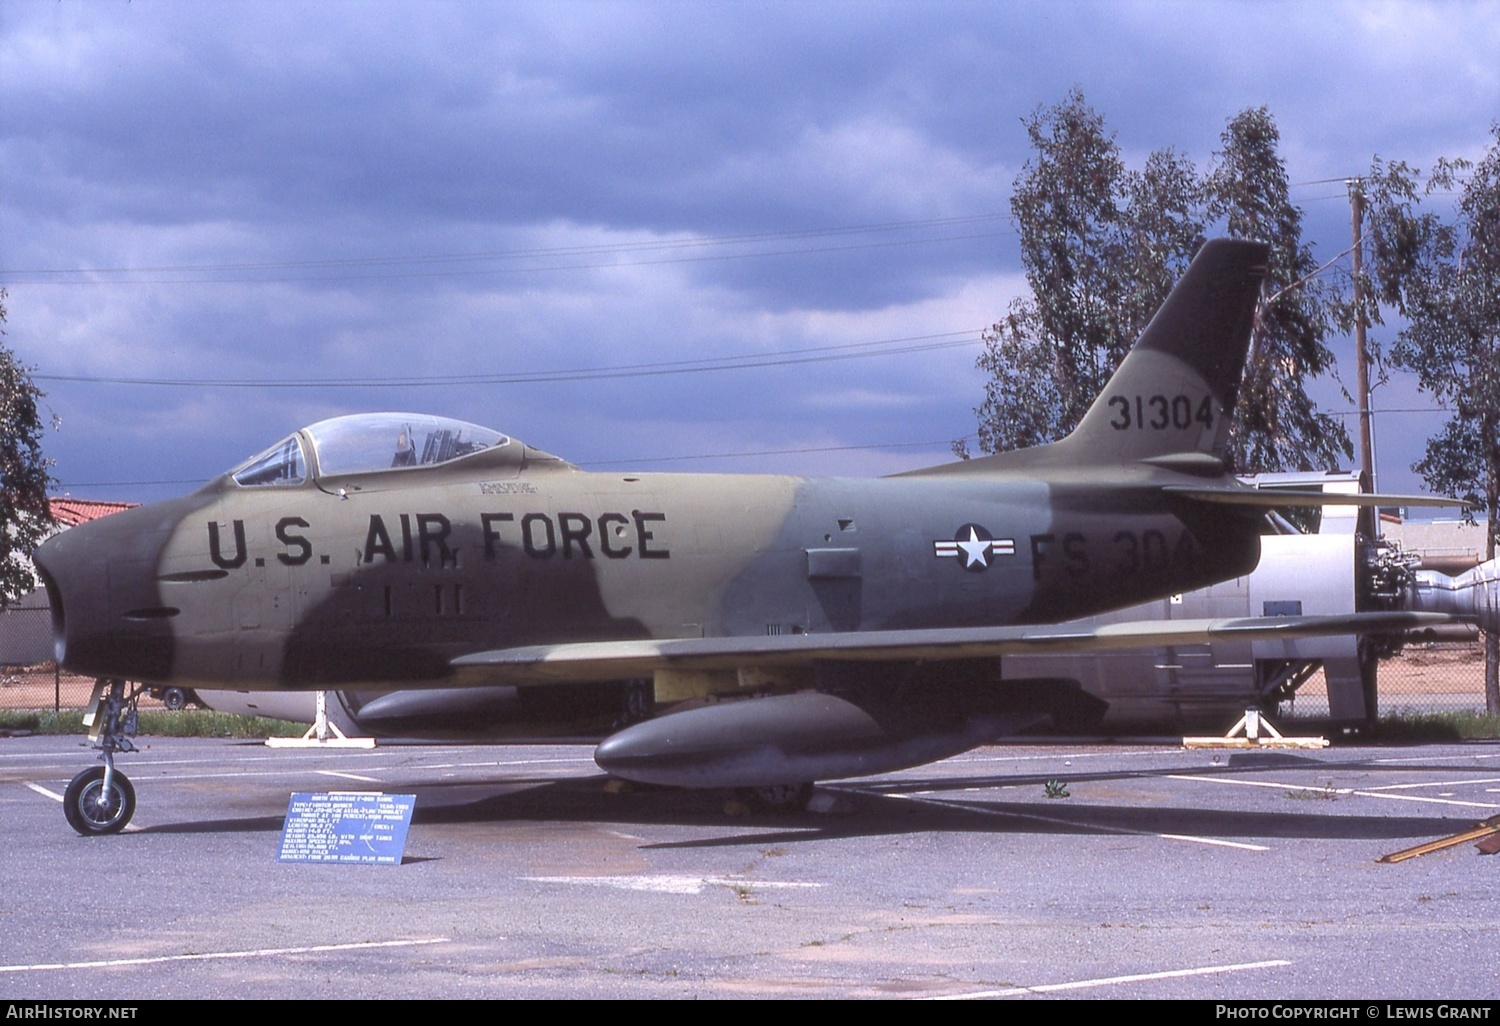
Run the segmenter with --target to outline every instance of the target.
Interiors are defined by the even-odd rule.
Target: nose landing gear
[[[96,683],[89,713],[85,718],[85,725],[90,727],[90,741],[101,751],[100,760],[104,764],[83,770],[72,779],[64,794],[64,813],[70,826],[83,836],[110,834],[123,830],[133,816],[136,803],[133,787],[126,776],[114,768],[114,753],[136,751],[131,739],[136,735],[138,702],[145,689],[142,685],[130,686],[120,679],[102,679]]]
[[[108,767],[97,766],[86,769],[75,776],[67,787],[64,798],[64,813],[70,825],[80,834],[85,836],[114,833],[122,830],[132,817],[136,805],[133,787],[124,773],[112,772]]]

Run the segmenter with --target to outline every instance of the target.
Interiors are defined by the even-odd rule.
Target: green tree
[[[1101,117],[1076,89],[1060,104],[1038,109],[1023,121],[1034,152],[1015,182],[1011,203],[1031,296],[1014,300],[1004,319],[987,331],[978,366],[989,375],[983,404],[977,410],[981,449],[991,452],[1045,443],[1071,431],[1203,240],[1199,184],[1191,162],[1171,151],[1153,152],[1140,172],[1127,169]]]
[[[1424,458],[1413,466],[1436,492],[1463,496],[1484,508],[1488,518],[1486,558],[1494,558],[1500,523],[1500,126],[1496,124],[1488,153],[1477,163],[1440,160],[1429,179],[1428,191],[1457,192],[1456,218],[1450,223],[1432,214],[1417,215],[1410,204],[1391,204],[1375,214],[1389,244],[1384,250],[1377,235],[1376,270],[1382,296],[1393,300],[1408,322],[1389,351],[1392,364],[1417,373],[1421,387],[1444,404],[1450,416],[1437,435],[1428,441]],[[1487,638],[1486,698],[1490,712],[1500,712],[1500,647],[1493,636]]]
[[[28,371],[8,348],[0,344],[0,528],[0,608],[30,591],[34,585],[28,556],[46,536],[52,523],[47,494],[51,484],[50,463],[42,454],[41,441],[42,430],[38,402],[42,395],[32,382]],[[0,325],[5,324],[7,291],[0,287]]]
[[[1302,212],[1290,202],[1285,165],[1279,154],[1279,130],[1266,107],[1244,109],[1228,122],[1206,184],[1209,216],[1234,237],[1260,240],[1271,245],[1267,294],[1258,311],[1230,441],[1231,464],[1242,473],[1332,468],[1353,455],[1347,432],[1340,420],[1319,411],[1304,389],[1304,379],[1333,370],[1334,360],[1324,341],[1337,322],[1337,309],[1315,275],[1318,268],[1310,246],[1302,239]]]
[[[1338,317],[1312,273],[1317,269],[1301,231],[1301,212],[1289,201],[1286,169],[1278,153],[1279,133],[1266,108],[1248,109],[1229,120],[1211,172],[1203,178],[1189,159],[1169,149],[1152,153],[1139,171],[1127,168],[1102,118],[1075,89],[1061,104],[1038,109],[1023,121],[1034,153],[1016,179],[1011,205],[1031,295],[1013,301],[1004,319],[987,331],[977,366],[988,374],[984,400],[977,410],[980,449],[991,452],[1051,442],[1071,430],[1190,262],[1211,223],[1233,236],[1259,239],[1272,244],[1271,295],[1259,315],[1229,454],[1235,468],[1248,472],[1333,466],[1352,453],[1343,424],[1318,410],[1305,391],[1304,380],[1333,368],[1324,340]]]

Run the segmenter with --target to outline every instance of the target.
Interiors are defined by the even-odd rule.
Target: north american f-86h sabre
[[[596,720],[598,765],[619,777],[667,785],[804,789],[810,781],[886,771],[947,757],[1050,716],[1061,721],[1098,714],[1097,703],[1067,680],[1001,678],[1000,655],[1413,628],[1443,617],[1412,612],[1112,624],[1083,630],[1059,623],[1247,574],[1257,564],[1264,507],[1326,498],[1244,488],[1222,460],[1268,253],[1260,243],[1220,239],[1206,244],[1073,433],[1057,443],[875,479],[705,474],[592,473],[488,428],[425,415],[381,414],[334,418],[303,429],[190,495],[63,531],[35,553],[52,604],[58,659],[69,671],[100,677],[94,719],[103,764],[79,773],[65,795],[68,821],[83,834],[119,831],[134,812],[134,792],[112,757],[130,747],[135,699],[144,685],[276,691],[514,688],[516,724]]]

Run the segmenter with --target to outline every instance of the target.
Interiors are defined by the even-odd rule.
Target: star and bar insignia
[[[1015,555],[1015,539],[994,538],[987,529],[977,524],[969,523],[960,526],[952,540],[937,540],[933,542],[933,554],[938,557],[952,557],[958,559],[963,569],[969,572],[981,572],[989,568],[994,557]]]

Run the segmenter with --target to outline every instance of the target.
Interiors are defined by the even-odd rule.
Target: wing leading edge
[[[1255,488],[1229,485],[1213,486],[1167,485],[1162,488],[1163,493],[1208,503],[1257,507],[1321,506],[1339,506],[1386,507],[1405,506],[1451,508],[1473,506],[1464,500],[1442,496],[1306,491],[1272,488]]]
[[[1262,617],[1130,622],[1087,628],[1058,625],[926,629],[770,636],[608,641],[525,646],[474,653],[456,658],[451,662],[460,683],[546,684],[609,680],[648,676],[656,670],[723,670],[747,666],[772,667],[806,666],[818,662],[948,661],[1051,651],[1090,651],[1237,641],[1269,641],[1331,635],[1409,631],[1455,622],[1457,618],[1441,613],[1369,612],[1301,617]]]

